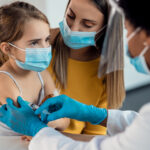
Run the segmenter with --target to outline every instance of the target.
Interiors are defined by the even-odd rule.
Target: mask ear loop
[[[100,45],[99,47],[97,42],[99,41],[99,40],[104,34],[106,30],[105,30],[107,26],[108,25],[105,25],[96,33],[95,38],[95,47],[98,49],[100,49]],[[103,41],[102,40],[102,42],[103,42]],[[98,53],[99,53],[99,52],[98,51]]]
[[[147,45],[147,44],[144,43],[144,44],[146,47],[143,49],[140,55],[140,56],[144,56],[144,55],[148,50],[150,47],[148,46]]]
[[[15,60],[16,60],[15,56],[14,56],[9,53],[8,56]],[[14,45],[8,42],[9,45],[12,46]]]
[[[103,34],[104,29],[108,26],[106,25],[104,25],[96,34],[95,39],[95,43]]]
[[[64,25],[69,29],[69,32],[71,32],[71,30],[67,22],[66,17],[64,17],[63,20]],[[66,31],[66,28],[65,29]]]
[[[24,52],[26,51],[26,50],[19,48],[16,46],[8,42],[9,45],[18,49]],[[10,54],[7,55],[15,60],[17,60],[16,57]]]
[[[10,44],[11,46],[23,51],[27,51],[14,45],[8,42],[9,46]]]
[[[143,44],[147,47],[144,48],[139,56],[141,56],[144,60],[144,66],[146,67],[144,67],[147,71],[149,75],[150,73],[150,71],[145,59],[144,54],[149,50],[150,46],[149,46],[145,43]]]
[[[138,28],[132,33],[131,32],[131,36],[130,34],[128,38],[127,37],[127,42],[128,42],[142,29],[140,27]]]

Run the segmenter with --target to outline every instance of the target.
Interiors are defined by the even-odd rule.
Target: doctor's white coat
[[[108,114],[108,118],[107,129],[110,136],[98,136],[94,137],[91,141],[87,142],[85,142],[75,141],[65,136],[53,129],[49,127],[44,128],[40,131],[36,135],[31,141],[29,146],[29,150],[150,150],[150,103],[146,105],[140,110],[139,114],[133,111],[131,111],[109,110]]]

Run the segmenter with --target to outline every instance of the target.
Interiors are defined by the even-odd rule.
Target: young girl
[[[14,102],[17,106],[17,97],[20,96],[24,99],[36,104],[40,105],[42,101],[47,95],[56,93],[56,89],[52,79],[50,75],[46,69],[50,63],[51,59],[51,47],[49,43],[50,37],[50,28],[49,23],[45,15],[33,6],[27,3],[23,2],[14,2],[14,3],[0,8],[0,66],[1,64],[0,71],[0,104],[6,104],[6,98],[9,97],[15,100]],[[65,118],[49,123],[49,125],[60,130],[64,130],[69,124],[69,119]]]

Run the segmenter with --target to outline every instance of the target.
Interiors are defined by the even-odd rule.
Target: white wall
[[[58,24],[63,18],[65,10],[68,0],[20,0],[19,1],[23,1],[28,2],[34,5],[44,13],[46,14],[50,22],[52,28],[53,27],[58,27]],[[18,1],[18,0],[0,0],[0,6],[5,5],[3,4],[8,4],[12,2]]]
[[[48,17],[50,21],[51,27],[56,27],[60,26],[58,25],[61,20],[62,22],[62,20],[64,16],[65,10],[68,0],[46,0],[47,14]]]
[[[66,5],[68,1],[69,0],[25,0],[23,1],[29,2],[33,4],[46,14],[47,16],[50,21],[51,27],[58,27],[59,22],[63,19],[64,14]],[[134,88],[148,84],[150,84],[150,77],[148,76],[137,73],[134,68],[130,63],[127,57],[125,57],[125,85],[127,90],[130,90]],[[7,4],[5,3],[11,2],[16,0],[0,0],[0,5]]]
[[[39,8],[42,12],[46,13],[46,7],[45,3],[47,0],[21,0],[23,1],[28,2],[34,5]],[[0,0],[0,6],[6,4],[8,4],[12,2],[19,1],[17,0]],[[20,0],[18,0],[20,1],[22,1]]]

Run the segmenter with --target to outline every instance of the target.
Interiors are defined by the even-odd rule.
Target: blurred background
[[[143,75],[136,72],[134,68],[130,63],[127,57],[125,55],[125,85],[127,93],[126,99],[122,108],[121,109],[125,110],[129,110],[127,109],[138,111],[141,106],[149,101],[150,101],[150,76]],[[52,28],[58,27],[59,22],[63,20],[65,10],[68,0],[22,0],[33,4],[43,12],[46,14],[50,22]],[[8,3],[16,1],[17,0],[0,0],[0,6],[1,6]]]

